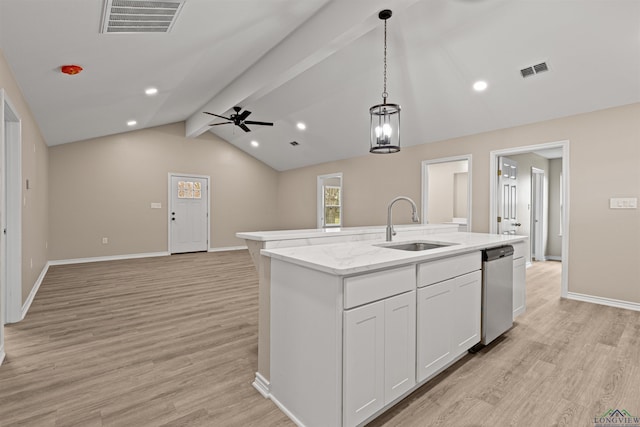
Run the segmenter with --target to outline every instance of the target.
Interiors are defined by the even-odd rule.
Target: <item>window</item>
[[[337,186],[331,186],[325,185],[323,188],[324,210],[324,227],[341,226],[341,187]]]
[[[317,228],[341,227],[343,211],[342,202],[342,173],[333,173],[335,174],[321,175],[317,177]]]

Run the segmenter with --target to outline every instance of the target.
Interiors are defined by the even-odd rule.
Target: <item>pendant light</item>
[[[396,104],[387,103],[387,20],[393,15],[391,10],[386,9],[379,12],[378,16],[384,23],[384,67],[383,90],[382,94],[383,102],[384,103],[372,106],[369,110],[370,114],[370,152],[380,154],[396,153],[400,151],[400,105]]]

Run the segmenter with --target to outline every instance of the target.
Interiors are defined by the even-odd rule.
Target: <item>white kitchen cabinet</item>
[[[517,243],[513,244],[514,249],[513,262],[513,319],[525,312],[526,308],[526,272],[525,249],[525,245],[522,241]]]
[[[418,289],[417,294],[417,378],[418,382],[425,380],[444,367],[451,359],[453,325],[449,321],[451,315],[450,311],[454,305],[452,284],[449,280],[437,284]]]
[[[411,389],[415,384],[415,290],[406,293],[344,311],[344,360],[343,364],[344,426],[352,426],[361,423],[389,403]]]
[[[385,300],[385,385],[384,389],[385,405],[390,403],[411,389],[416,383],[415,369],[416,342],[415,338],[416,324],[416,290]]]
[[[343,364],[344,392],[344,413],[345,425],[355,425],[369,417],[384,406],[384,311],[384,300],[344,312],[344,360]]]
[[[435,375],[470,348],[481,340],[481,264],[480,253],[478,252],[418,265],[419,278],[417,296],[417,381],[421,382]],[[424,283],[431,283],[434,275],[428,273],[440,271],[439,263],[446,263],[450,278],[425,286]],[[439,280],[445,276],[437,275]]]
[[[452,355],[454,359],[464,353],[481,340],[481,299],[482,295],[481,280],[482,280],[481,271],[476,271],[453,279],[454,297],[455,303],[453,309],[453,346]]]

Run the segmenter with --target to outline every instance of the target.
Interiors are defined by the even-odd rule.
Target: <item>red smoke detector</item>
[[[73,75],[80,73],[83,69],[81,66],[77,65],[64,65],[62,66],[61,67],[61,72],[66,74]]]

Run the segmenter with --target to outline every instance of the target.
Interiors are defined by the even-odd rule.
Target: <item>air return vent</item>
[[[101,31],[103,33],[166,33],[171,30],[185,0],[148,1],[130,0],[106,0]]]
[[[540,73],[548,71],[548,67],[546,62],[544,62],[531,66],[530,66],[520,70],[521,76],[524,78],[530,77]]]

